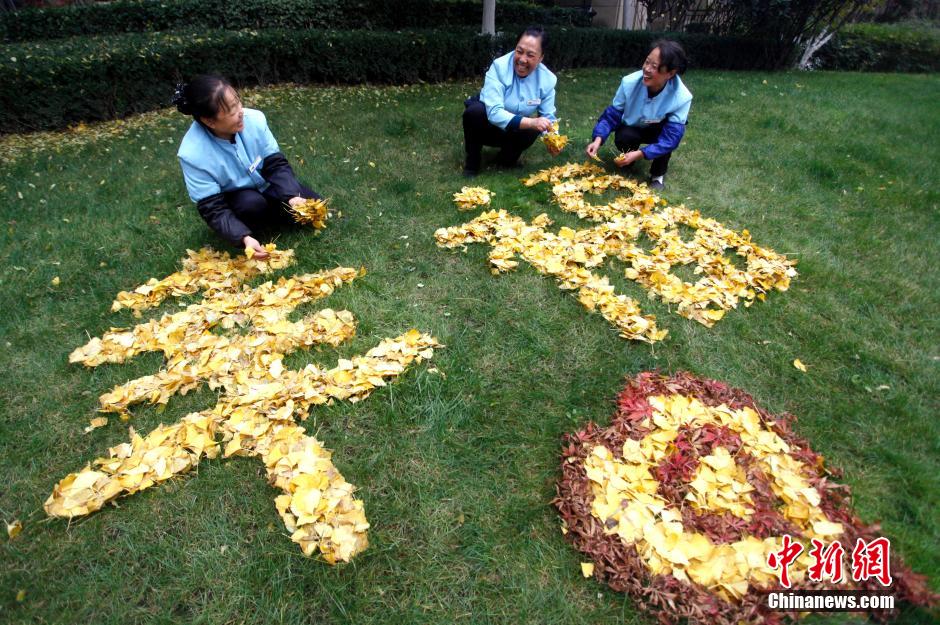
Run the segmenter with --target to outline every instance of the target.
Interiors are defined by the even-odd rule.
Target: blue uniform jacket
[[[192,201],[196,202],[217,194],[252,187],[264,192],[268,184],[260,173],[261,164],[266,157],[279,151],[278,145],[266,122],[264,114],[257,110],[244,108],[244,130],[236,134],[234,143],[217,137],[195,120],[181,142],[178,154],[188,192]]]
[[[194,122],[182,140],[178,153],[188,193],[197,206],[200,214],[210,227],[234,245],[240,246],[244,237],[252,235],[250,228],[237,217],[224,197],[223,193],[243,189],[255,189],[286,204],[290,198],[302,195],[302,190],[287,160],[279,151],[278,145],[266,122],[263,112],[246,108],[244,112],[244,129],[235,135],[234,142],[218,138],[198,122]]]
[[[692,100],[692,95],[678,76],[671,78],[660,93],[650,99],[646,86],[642,82],[642,70],[623,77],[612,103],[599,118],[592,134],[593,138],[601,138],[602,142],[621,124],[642,127],[662,123],[663,129],[657,142],[641,149],[646,159],[654,159],[675,150],[684,135]]]

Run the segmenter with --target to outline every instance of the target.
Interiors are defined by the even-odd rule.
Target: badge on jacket
[[[527,101],[527,105],[530,106],[536,106],[540,104],[542,100],[540,98],[536,98],[534,99],[530,99]]]
[[[249,168],[249,174],[253,174],[258,167],[262,162],[262,158],[259,154],[255,159]]]

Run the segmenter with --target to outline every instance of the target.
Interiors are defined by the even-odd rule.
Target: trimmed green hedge
[[[118,0],[117,2],[41,9],[29,8],[0,14],[0,39],[6,42],[29,41],[84,35],[97,35],[134,32],[170,31],[189,28],[211,30],[269,29],[273,28],[350,30],[357,29],[391,30],[481,25],[482,5],[478,0],[396,0],[391,10],[386,0],[241,0],[234,2],[227,0]],[[559,26],[590,26],[591,16],[581,9],[540,7],[526,2],[501,0],[497,4],[497,24],[519,24],[536,23]]]
[[[822,49],[817,53],[817,61],[821,69],[857,71],[915,72],[926,73],[940,71],[940,28],[922,24],[876,24],[868,23],[850,25],[841,31]]]
[[[399,32],[363,31],[273,30],[130,34],[0,46],[0,133],[66,126],[77,122],[113,118],[166,106],[175,83],[198,73],[215,72],[226,76],[239,86],[282,82],[399,84],[470,77],[482,77],[492,58],[513,48],[518,28],[496,38],[478,35],[473,29]],[[554,70],[584,66],[618,66],[628,70],[638,67],[652,41],[663,33],[586,29],[552,29],[546,52],[546,64]],[[692,67],[754,69],[763,55],[760,43],[738,39],[671,33],[686,46]]]
[[[546,64],[553,69],[562,69],[576,67],[600,67],[617,66],[638,69],[654,41],[664,38],[679,41],[686,51],[690,68],[700,68],[742,70],[768,69],[772,67],[773,60],[766,46],[761,41],[733,36],[721,36],[675,32],[628,31],[594,28],[552,29],[549,33],[548,45],[545,54]],[[509,50],[514,41],[510,41],[503,49]]]

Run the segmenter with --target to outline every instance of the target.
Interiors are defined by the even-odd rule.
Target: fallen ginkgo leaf
[[[11,523],[6,523],[6,529],[8,534],[8,538],[12,540],[18,536],[21,532],[23,528],[22,522],[18,520],[15,520]]]

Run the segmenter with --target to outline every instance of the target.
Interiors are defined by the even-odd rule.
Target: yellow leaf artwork
[[[770,478],[770,488],[783,504],[780,513],[809,539],[818,538],[830,541],[844,534],[844,525],[830,521],[820,506],[821,496],[808,480],[813,471],[792,455],[790,444],[762,423],[758,413],[749,407],[707,406],[694,397],[677,394],[647,398],[653,409],[649,433],[641,440],[627,439],[618,457],[604,445],[594,446],[583,465],[594,496],[591,512],[603,525],[605,534],[617,534],[625,544],[633,544],[651,573],[689,580],[712,590],[727,600],[740,600],[749,585],[768,586],[780,579],[767,562],[767,555],[782,548],[779,536],[762,539],[747,535],[734,542],[716,544],[704,534],[688,530],[679,511],[665,500],[651,470],[670,454],[670,446],[682,428],[699,428],[709,425],[727,428],[740,437],[743,450],[755,458],[762,471]],[[720,514],[726,512],[747,521],[754,513],[749,493],[754,490],[728,450],[718,445],[711,454],[700,458],[687,497],[697,510]],[[810,562],[808,552],[798,558],[790,577],[802,581]]]
[[[415,363],[431,358],[438,343],[432,336],[413,330],[381,342],[363,355],[341,360],[331,370],[310,364],[300,371],[284,368],[283,357],[296,349],[321,344],[336,346],[355,335],[355,320],[351,312],[324,309],[293,322],[287,318],[298,306],[325,297],[365,272],[344,267],[269,281],[252,288],[242,285],[246,279],[291,265],[293,253],[268,246],[269,257],[263,260],[229,256],[207,249],[189,253],[181,271],[118,296],[112,309],[131,308],[137,315],[167,298],[203,291],[204,300],[127,330],[113,329],[74,351],[69,361],[91,367],[106,363],[121,363],[146,350],[163,352],[167,361],[160,371],[118,386],[100,397],[101,410],[129,418],[129,407],[137,403],[166,404],[172,395],[186,393],[203,384],[221,391],[218,403],[211,409],[191,413],[172,425],[161,425],[144,436],[130,429],[130,441],[109,448],[108,455],[59,481],[44,506],[48,515],[67,518],[89,514],[119,496],[130,495],[192,469],[203,457],[258,456],[263,461],[269,481],[283,492],[274,503],[291,537],[307,556],[319,551],[326,562],[347,561],[367,547],[368,524],[361,501],[353,497],[354,490],[331,461],[331,453],[294,421],[295,416],[306,419],[309,408],[339,400],[358,402]]]
[[[799,359],[795,359],[792,364],[797,369],[803,372],[807,372],[807,368],[805,364],[800,361]]]
[[[494,194],[489,190],[484,187],[479,187],[463,186],[461,191],[453,195],[454,202],[460,210],[471,210],[476,207],[489,205]]]
[[[541,273],[557,277],[560,289],[576,291],[580,302],[589,310],[598,312],[616,327],[623,338],[652,342],[663,339],[668,331],[657,327],[655,316],[643,314],[637,300],[617,294],[607,278],[590,271],[603,265],[609,256],[626,263],[624,276],[646,288],[650,295],[674,306],[678,314],[709,327],[741,303],[746,307],[773,290],[786,291],[796,274],[795,261],[755,244],[747,230],[736,232],[683,206],[669,206],[645,186],[618,175],[608,175],[599,167],[590,163],[579,164],[570,163],[538,172],[521,182],[527,186],[545,183],[552,184],[552,197],[560,209],[599,224],[589,229],[560,228],[556,234],[546,230],[553,223],[545,213],[528,222],[503,210],[491,210],[460,226],[438,229],[434,234],[439,246],[447,248],[465,247],[469,243],[488,243],[492,248],[489,259],[494,275],[517,268],[520,257]],[[608,191],[625,192],[604,205],[593,205],[584,199],[586,193],[600,193]],[[700,278],[692,284],[672,273],[672,267],[690,265]],[[733,249],[745,267],[741,268],[724,254]],[[652,241],[652,248],[646,251],[638,243],[642,236]],[[680,235],[681,227],[695,231],[690,241]]]

